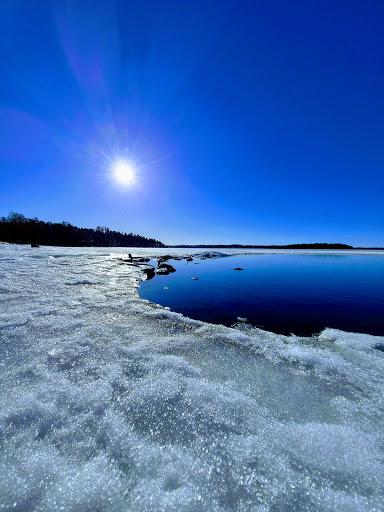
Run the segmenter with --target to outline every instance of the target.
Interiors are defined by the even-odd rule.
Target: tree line
[[[0,241],[12,243],[59,246],[86,246],[129,247],[163,247],[162,242],[154,239],[131,233],[124,233],[111,230],[107,227],[99,226],[95,229],[89,228],[81,228],[66,222],[57,223],[45,222],[36,218],[26,218],[23,214],[12,212],[6,217],[0,217]]]

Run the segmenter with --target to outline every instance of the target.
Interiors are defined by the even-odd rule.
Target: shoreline
[[[363,331],[346,330],[342,328],[324,326],[321,330],[315,331],[311,334],[280,333],[275,331],[262,328],[242,316],[238,316],[236,321],[229,325],[207,321],[207,320],[192,318],[186,314],[172,310],[172,308],[154,301],[149,300],[149,303],[168,311],[175,315],[180,315],[188,321],[197,322],[201,322],[204,324],[215,326],[221,326],[227,329],[241,330],[246,327],[251,329],[277,336],[292,337],[304,339],[320,339],[325,332],[332,331],[358,336],[365,336],[377,338],[378,345],[382,346],[384,341],[384,335],[368,333]],[[148,262],[146,263],[128,263],[128,265],[135,268],[139,271],[138,278],[139,280],[136,289],[136,296],[141,300],[148,301],[148,299],[141,298],[140,291],[140,284],[157,276],[154,274],[149,278],[145,270],[149,267],[155,271],[156,267]],[[176,260],[176,272],[177,270],[177,263],[188,258],[189,256],[193,256],[193,259],[217,259],[224,257],[238,256],[239,253],[225,254],[216,253],[208,258],[205,257],[204,253],[191,253],[189,254],[180,256],[180,255],[175,256]],[[240,253],[242,257],[263,254],[282,254],[268,251],[267,253]],[[167,257],[166,261],[173,262],[173,257]],[[162,256],[157,256],[157,261],[162,260]],[[333,254],[339,254],[334,251]],[[291,254],[290,252],[283,254]]]
[[[141,298],[138,289],[143,276],[139,268],[125,265],[109,251],[87,249],[34,249],[7,246],[0,250],[2,293],[0,323],[4,352],[0,382],[4,390],[0,418],[4,442],[0,456],[3,469],[0,491],[6,506],[22,505],[33,500],[39,510],[104,508],[129,511],[146,510],[216,510],[218,503],[225,504],[229,493],[235,498],[230,506],[248,512],[257,508],[290,507],[293,487],[296,503],[310,503],[315,511],[326,501],[329,510],[374,510],[383,504],[384,470],[379,458],[382,434],[381,418],[384,354],[373,348],[379,337],[327,330],[315,338],[279,335],[243,325],[233,328],[194,320]],[[153,251],[145,250],[136,253],[147,257]]]

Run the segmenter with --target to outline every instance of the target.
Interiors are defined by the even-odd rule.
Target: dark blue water
[[[141,284],[140,293],[142,297],[171,308],[192,318],[227,325],[233,325],[239,317],[245,317],[249,322],[266,330],[286,334],[310,335],[319,332],[327,326],[348,331],[384,335],[384,255],[335,255],[323,254],[266,254],[234,256],[208,260],[195,260],[189,263],[182,261],[170,261],[178,271],[167,276],[158,276]],[[242,267],[242,271],[234,271],[235,267]]]

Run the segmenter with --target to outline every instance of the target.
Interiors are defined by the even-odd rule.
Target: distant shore
[[[0,243],[6,243],[18,245],[30,245],[33,247],[45,246],[66,247],[96,247],[137,249],[144,248],[171,249],[249,249],[272,250],[302,250],[331,251],[337,250],[350,251],[384,251],[384,247],[363,247],[345,246],[342,244],[304,244],[282,245],[241,245],[237,244],[227,245],[219,245],[215,244],[209,245],[205,244],[197,245],[149,245],[145,245],[138,242],[130,244],[122,244],[94,243],[90,242],[82,243],[51,243],[41,242],[41,243],[17,240],[15,241],[4,240],[0,239]]]
[[[298,249],[327,250],[384,250],[384,247],[355,247],[347,244],[333,243],[301,243],[299,244],[277,245],[253,245],[231,244],[216,244],[184,245],[164,245],[165,248],[200,248],[207,249],[205,248],[214,249]]]
[[[28,218],[19,213],[12,212],[6,217],[0,217],[0,242],[23,244],[31,244],[34,248],[40,245],[70,247],[131,247],[190,249],[263,249],[344,250],[384,250],[384,247],[356,247],[343,243],[330,243],[326,242],[264,245],[260,244],[185,244],[171,245],[165,244],[159,240],[136,234],[116,231],[104,226],[98,226],[94,229],[75,226],[67,222],[47,222],[34,218]]]
[[[41,245],[51,246],[74,247],[164,247],[163,243],[155,239],[132,233],[120,232],[112,230],[104,226],[98,226],[94,229],[74,226],[67,222],[55,223],[42,221],[36,218],[28,218],[19,213],[11,212],[7,217],[0,217],[0,241],[9,243],[30,244],[34,247]]]

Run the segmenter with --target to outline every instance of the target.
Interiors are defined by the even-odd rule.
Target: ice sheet
[[[235,329],[191,320],[140,299],[136,293],[141,270],[124,264],[116,256],[129,252],[138,255],[156,255],[165,250],[73,248],[33,248],[0,244],[0,510],[136,511],[374,511],[384,510],[383,420],[384,338],[327,329],[318,337],[304,338],[279,336],[241,323]],[[174,254],[185,254],[186,250],[173,250]]]

